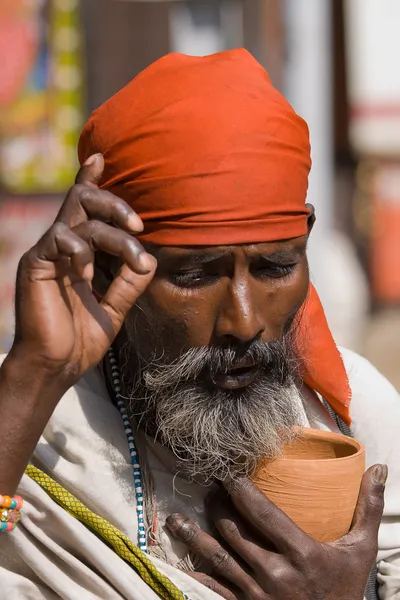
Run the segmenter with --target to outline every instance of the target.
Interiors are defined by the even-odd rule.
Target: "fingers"
[[[288,516],[267,498],[250,480],[245,479],[241,479],[225,484],[228,490],[234,506],[248,523],[250,523],[258,534],[273,543],[277,549],[285,553],[290,552],[295,552],[298,548],[302,548],[310,539]]]
[[[92,220],[81,224],[74,228],[73,232],[86,242],[93,250],[101,250],[109,254],[120,257],[123,263],[125,263],[135,272],[143,275],[149,273],[154,267],[154,259],[148,254],[137,240],[127,233],[99,221]]]
[[[56,218],[56,222],[62,222],[72,228],[83,222],[92,219],[97,219],[109,223],[130,232],[143,232],[143,224],[140,218],[126,202],[107,191],[98,189],[96,185],[100,179],[104,166],[104,160],[102,155],[94,155],[82,166],[77,176],[75,185],[70,189],[64,202]]]
[[[75,182],[77,184],[84,184],[97,186],[101,178],[102,174],[104,170],[104,159],[101,153],[93,155],[89,157],[81,167],[76,177]]]
[[[358,538],[361,536],[371,542],[371,540],[377,540],[378,532],[382,517],[384,506],[384,493],[388,470],[386,465],[375,465],[366,471],[362,481],[357,505],[350,534],[343,539],[354,537]]]
[[[248,575],[231,555],[213,538],[204,532],[193,522],[181,515],[172,515],[167,518],[166,523],[169,529],[174,536],[181,541],[192,551],[207,562],[212,568],[214,572],[241,589],[246,595],[246,597],[255,598],[260,597],[262,591],[253,579]]]
[[[156,266],[156,260],[146,252],[139,242],[126,232],[119,230],[99,221],[88,221],[71,230],[68,226],[60,222],[55,223],[28,254],[26,258],[44,273],[42,278],[50,279],[63,276],[70,270],[79,277],[90,279],[93,275],[93,263],[94,251],[98,249],[115,256],[119,256],[132,272],[129,279],[137,275],[149,275],[152,279]],[[141,294],[144,289],[141,285],[147,285],[144,279],[136,286]],[[132,294],[127,294],[130,299]]]
[[[35,246],[25,255],[23,260],[27,263],[35,267],[36,273],[36,279],[48,280],[63,276],[67,270],[71,267],[78,277],[90,280],[93,274],[93,253],[88,243],[62,223],[55,223],[44,235]]]
[[[156,261],[151,255],[147,255],[153,263],[152,267],[148,273],[142,275],[134,272],[125,263],[121,268],[120,272],[111,284],[105,295],[101,300],[100,305],[109,316],[113,324],[115,334],[119,331],[129,311],[150,283],[154,275],[156,267]]]
[[[143,224],[140,218],[126,202],[107,191],[81,184],[77,184],[71,188],[64,203],[61,208],[56,218],[56,222],[62,222],[66,224],[71,228],[90,219],[96,219],[113,224],[117,227],[133,233],[143,231]]]
[[[243,518],[239,515],[230,502],[219,493],[213,499],[212,503],[207,503],[210,514],[215,526],[222,537],[249,566],[254,570],[261,568],[265,569],[271,560],[272,554],[275,555],[274,548],[271,543],[268,547],[268,541],[262,541],[262,549],[254,536],[249,532],[249,528]]]
[[[138,298],[144,292],[154,275],[157,263],[156,259],[147,253],[137,241],[126,233],[99,222],[87,222],[72,230],[66,225],[62,223],[55,223],[46,233],[34,248],[29,251],[23,259],[28,267],[27,272],[29,277],[30,268],[34,266],[35,280],[49,280],[67,276],[71,283],[80,279],[85,279],[90,283],[93,277],[93,261],[94,249],[98,248],[120,257],[124,263],[115,279],[111,284],[100,305],[109,316],[115,333],[119,331],[127,314]]]

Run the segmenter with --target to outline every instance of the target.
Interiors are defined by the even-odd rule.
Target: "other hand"
[[[319,600],[362,600],[369,575],[377,555],[378,532],[384,505],[384,489],[387,476],[387,466],[377,465],[365,472],[351,531],[338,541],[330,543],[319,543],[306,534],[248,480],[237,481],[229,487],[229,497],[222,491],[208,503],[209,511],[222,541],[217,540],[200,530],[197,525],[181,515],[171,515],[167,520],[167,525],[173,535],[187,545],[189,549],[205,560],[212,568],[212,576],[196,572],[192,576],[227,600],[286,600],[290,599]]]

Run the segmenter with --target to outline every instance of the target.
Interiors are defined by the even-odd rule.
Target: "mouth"
[[[251,362],[245,361],[239,361],[236,365],[227,372],[220,371],[212,375],[212,383],[219,388],[229,390],[233,390],[246,387],[252,383],[256,378],[259,372],[259,366]]]

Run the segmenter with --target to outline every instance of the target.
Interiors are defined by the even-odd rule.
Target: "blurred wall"
[[[143,2],[127,2],[112,0],[81,0],[85,37],[87,72],[87,108],[89,113],[126,84],[145,67],[169,51],[169,18],[170,2],[147,3]]]

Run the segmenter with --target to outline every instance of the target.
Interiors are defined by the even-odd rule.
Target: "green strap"
[[[185,600],[185,595],[166,576],[159,572],[147,555],[143,552],[123,533],[105,519],[94,513],[48,475],[32,465],[28,465],[24,472],[34,481],[58,504],[71,515],[82,523],[111,547],[117,555],[127,562],[132,565],[143,581],[157,593],[159,597],[165,600]]]

